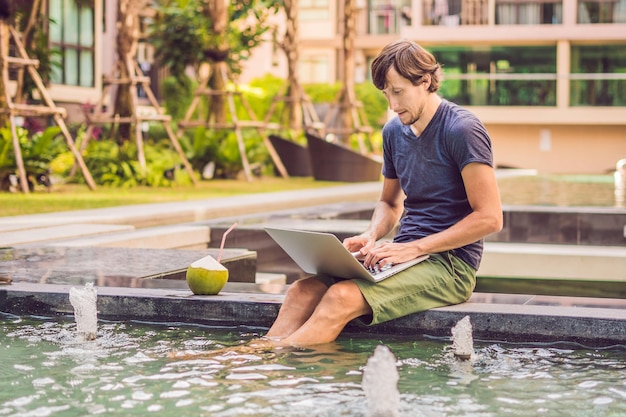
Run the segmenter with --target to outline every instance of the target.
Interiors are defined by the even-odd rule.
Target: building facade
[[[535,169],[544,173],[604,173],[614,170],[617,160],[626,157],[626,0],[357,0],[356,82],[369,80],[369,64],[384,45],[400,37],[415,40],[434,54],[444,68],[444,81],[441,93],[445,98],[469,108],[483,120],[492,136],[497,166]],[[340,76],[339,53],[341,38],[339,18],[343,12],[342,0],[300,0],[299,4],[300,54],[299,74],[302,82],[335,82]],[[280,64],[263,66],[251,62],[248,67],[269,71],[284,71]],[[253,70],[246,77],[259,76]]]

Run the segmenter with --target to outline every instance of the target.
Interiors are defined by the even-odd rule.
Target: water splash
[[[383,345],[380,345],[375,348],[373,355],[368,360],[364,372],[362,382],[362,386],[366,396],[367,404],[368,417],[397,417],[399,414],[399,392],[397,386],[399,378],[399,374],[396,365],[396,358],[389,348]]]
[[[96,339],[97,329],[97,292],[92,283],[87,283],[84,288],[79,288],[71,287],[69,293],[69,298],[70,302],[74,308],[75,318],[77,326],[77,337],[83,341]]]
[[[465,360],[469,360],[474,353],[472,327],[469,316],[466,316],[458,322],[451,330],[453,343],[452,348],[455,356],[460,359]]]

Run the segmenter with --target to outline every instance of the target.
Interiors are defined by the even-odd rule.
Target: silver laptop
[[[328,233],[270,227],[265,227],[266,231],[278,244],[298,265],[301,269],[310,274],[326,274],[340,278],[350,279],[357,278],[363,278],[374,282],[378,282],[422,261],[428,258],[428,255],[421,256],[410,261],[388,267],[378,271],[372,271],[364,266],[351,252],[347,250],[335,235]]]

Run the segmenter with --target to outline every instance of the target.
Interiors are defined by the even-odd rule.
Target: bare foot
[[[278,342],[267,338],[261,338],[252,340],[242,345],[223,348],[210,351],[172,351],[167,354],[167,358],[181,360],[201,359],[212,358],[217,359],[222,356],[229,355],[256,355],[274,353],[276,349],[281,349],[282,347]]]

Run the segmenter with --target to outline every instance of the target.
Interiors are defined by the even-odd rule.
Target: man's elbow
[[[487,227],[486,227],[488,231],[487,234],[491,234],[500,232],[502,230],[503,226],[503,214],[501,211],[497,213],[492,214],[494,215],[489,216],[486,222]]]

